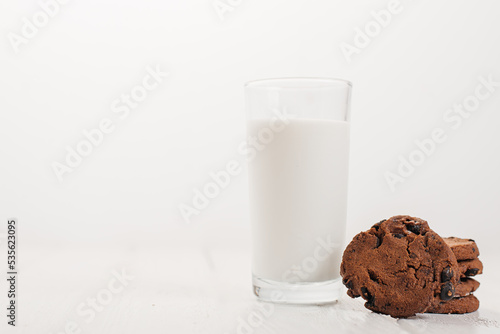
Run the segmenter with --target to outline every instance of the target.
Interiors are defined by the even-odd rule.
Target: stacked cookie
[[[361,297],[366,300],[365,307],[373,311],[390,315],[394,317],[408,317],[422,312],[437,313],[465,313],[477,310],[479,302],[472,292],[476,290],[479,283],[470,277],[482,273],[482,264],[477,257],[479,252],[473,240],[454,238],[442,238],[430,228],[425,220],[408,216],[395,216],[376,224],[370,229],[355,236],[344,252],[341,267],[341,273],[344,285],[348,288],[347,294],[353,298]]]
[[[483,265],[479,258],[479,250],[474,240],[470,239],[465,239],[453,237],[444,238],[445,243],[450,247],[456,258],[459,268],[460,278],[460,282],[455,288],[455,293],[453,298],[449,301],[436,303],[426,312],[431,313],[452,313],[459,314],[473,312],[479,308],[479,300],[473,294],[479,287],[480,283],[472,277],[483,273]]]

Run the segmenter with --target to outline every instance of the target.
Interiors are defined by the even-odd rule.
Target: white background
[[[1,232],[5,233],[6,218],[17,217],[20,223],[21,249],[21,293],[20,325],[25,333],[59,333],[74,315],[74,307],[107,285],[113,269],[125,268],[134,273],[133,296],[120,295],[90,323],[81,320],[84,333],[108,333],[145,330],[183,333],[236,332],[236,320],[254,302],[249,284],[249,228],[245,171],[231,179],[231,183],[187,224],[180,213],[179,204],[191,205],[195,189],[202,189],[210,179],[210,172],[221,171],[230,160],[245,161],[236,148],[244,141],[243,83],[254,79],[289,76],[338,77],[353,81],[351,159],[348,218],[348,238],[379,220],[400,213],[425,218],[439,234],[472,237],[478,242],[486,269],[482,289],[477,293],[485,310],[496,308],[493,296],[500,297],[494,282],[499,280],[498,266],[500,201],[500,86],[456,129],[442,119],[447,110],[473,94],[481,76],[500,82],[500,4],[496,1],[400,1],[400,11],[349,62],[340,49],[342,43],[354,44],[355,32],[374,20],[371,12],[386,9],[389,1],[266,0],[232,1],[232,10],[219,15],[211,0],[169,1],[70,1],[15,52],[9,40],[9,33],[21,34],[24,16],[31,20],[41,9],[37,1],[2,0],[0,7],[0,208]],[[104,117],[113,120],[116,129],[60,182],[51,167],[54,162],[64,163],[67,146],[74,147],[85,138],[81,131],[95,129]],[[442,128],[448,138],[392,192],[384,176],[387,171],[396,172],[400,155],[407,158],[417,147],[414,141],[429,138],[434,128]],[[111,103],[141,83],[149,68],[157,68],[170,74],[124,120],[112,111]],[[371,314],[360,307],[355,317],[376,321]],[[281,327],[263,326],[253,332],[279,332]],[[159,306],[150,312],[136,302],[150,296],[144,304]],[[489,326],[473,325],[475,331],[499,329]],[[280,321],[298,317],[285,314],[274,315]],[[317,318],[327,310],[308,309]],[[346,322],[345,331],[356,329]],[[57,272],[58,282],[50,279]]]

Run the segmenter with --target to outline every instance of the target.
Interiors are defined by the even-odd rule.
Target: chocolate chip
[[[421,225],[415,224],[409,224],[405,226],[408,228],[407,229],[412,232],[416,234],[420,234]]]
[[[377,240],[377,244],[376,244],[375,248],[377,248],[381,245],[382,241],[380,237],[376,236]]]
[[[394,237],[395,237],[399,239],[403,238],[405,235],[404,234],[396,233],[395,232]]]
[[[372,226],[373,229],[374,227],[376,231],[378,231],[380,227],[381,223],[385,222],[386,220],[384,219],[380,221]]]
[[[445,268],[444,268],[441,274],[441,281],[444,282],[450,281],[453,277],[453,271],[449,266]]]
[[[374,301],[374,299],[372,295],[369,292],[366,287],[361,287],[361,294],[364,299],[367,300],[367,304],[369,305],[373,305]]]
[[[377,283],[379,283],[379,279],[377,274],[373,271],[372,270],[368,270],[368,273],[371,280]]]
[[[447,301],[453,298],[455,293],[455,290],[453,285],[449,282],[448,282],[443,285],[441,290],[440,297],[443,301]]]
[[[365,287],[361,287],[361,291],[362,297],[368,300],[369,299],[371,299],[371,296],[367,288]]]
[[[472,269],[467,269],[464,274],[466,275],[464,276],[474,276],[478,274],[479,270],[480,269],[474,268],[470,268]]]
[[[345,279],[344,278],[343,283],[348,289],[352,289],[353,287],[353,282],[347,279]]]
[[[476,241],[473,239],[469,239],[469,241],[474,242]]]

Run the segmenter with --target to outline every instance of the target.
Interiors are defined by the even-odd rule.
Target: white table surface
[[[373,313],[364,308],[362,299],[351,299],[344,294],[340,301],[331,305],[313,306],[278,305],[259,302],[252,294],[249,265],[250,257],[248,236],[241,236],[233,238],[195,236],[191,238],[177,238],[173,236],[166,241],[127,247],[114,246],[110,243],[92,247],[64,244],[47,244],[41,241],[25,242],[20,256],[19,303],[18,326],[14,329],[5,325],[5,321],[0,325],[1,333],[102,333],[111,334],[118,333],[289,333],[500,333],[500,310],[498,306],[500,274],[495,256],[482,250],[481,258],[485,266],[485,274],[480,276],[481,287],[476,294],[482,303],[479,311],[465,315],[442,315],[420,314],[413,318],[396,320],[388,316]],[[89,322],[89,317],[79,315],[77,308],[89,298],[95,297],[106,289],[113,277],[112,271],[124,270],[134,278],[118,293],[112,294],[112,300]],[[2,297],[6,286],[2,281]],[[72,332],[71,326],[78,326]]]

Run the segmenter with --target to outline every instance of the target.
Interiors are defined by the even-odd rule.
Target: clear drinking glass
[[[350,133],[349,114],[351,83],[345,80],[322,78],[285,78],[253,81],[245,85],[248,142],[246,147],[248,160],[250,215],[252,229],[253,257],[252,269],[254,292],[261,300],[286,303],[328,303],[338,299],[341,286],[340,267],[345,235],[348,179],[349,139]]]

